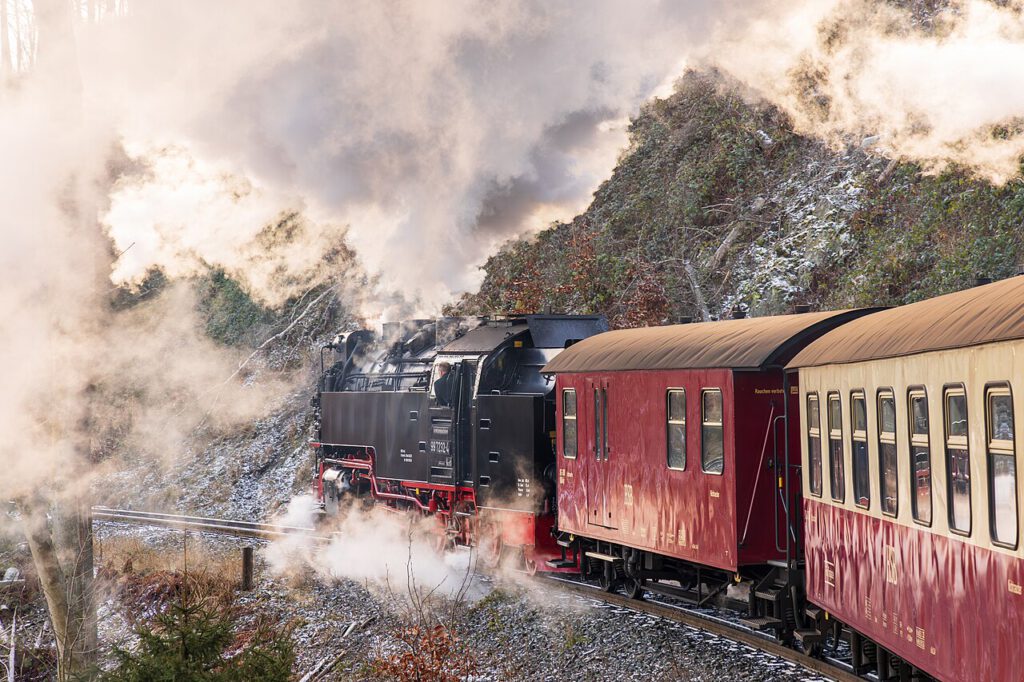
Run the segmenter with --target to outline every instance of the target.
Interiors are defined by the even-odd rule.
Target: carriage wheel
[[[643,599],[644,593],[645,580],[641,578],[627,577],[624,582],[625,594],[632,599],[641,600]]]

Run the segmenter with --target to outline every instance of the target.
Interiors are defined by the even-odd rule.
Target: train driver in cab
[[[450,406],[453,387],[452,385],[451,366],[449,362],[440,362],[437,366],[437,377],[434,382],[434,392],[435,398],[440,405],[445,406]]]

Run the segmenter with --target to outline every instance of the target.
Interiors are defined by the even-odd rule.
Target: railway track
[[[653,600],[637,600],[615,593],[607,593],[592,585],[552,575],[547,575],[540,579],[553,587],[585,597],[620,607],[649,614],[696,628],[744,644],[840,682],[862,682],[864,678],[854,675],[849,667],[839,661],[815,658],[785,646],[776,640],[720,618],[675,605]],[[227,519],[98,507],[92,507],[93,521],[152,526],[270,540],[297,535],[306,536],[321,542],[328,542],[332,536],[318,533],[312,528]]]
[[[546,575],[543,580],[557,588],[612,605],[652,615],[683,624],[744,644],[840,682],[863,682],[864,678],[855,675],[850,667],[839,661],[826,658],[815,658],[785,646],[776,640],[720,618],[698,612],[679,606],[653,600],[636,600],[617,593],[608,593],[595,586],[552,575]]]
[[[314,528],[215,518],[109,508],[96,506],[91,509],[94,521],[121,523],[162,527],[243,537],[250,537],[270,540],[299,535],[308,537],[317,541],[326,542],[331,539],[329,535],[318,533]]]

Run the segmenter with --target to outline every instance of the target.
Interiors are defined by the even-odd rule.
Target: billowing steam
[[[927,170],[938,171],[954,162],[999,184],[1019,175],[1024,144],[1024,4],[1016,0],[999,4],[982,0],[955,0],[948,3],[900,3],[918,11],[867,0],[807,0],[774,4],[750,19],[722,30],[717,39],[702,49],[704,59],[739,79],[760,96],[788,111],[800,133],[823,137],[839,145],[867,142],[885,155],[923,163]]]
[[[674,71],[684,46],[705,24],[710,3],[526,2],[401,2],[289,3],[249,0],[211,3],[142,2],[118,24],[82,33],[86,88],[117,122],[139,170],[116,185],[110,211],[102,217],[119,251],[134,245],[114,272],[115,281],[138,281],[152,265],[176,271],[201,262],[244,272],[259,228],[281,212],[301,211],[316,224],[300,242],[312,259],[324,249],[322,225],[349,225],[348,238],[367,269],[428,313],[477,281],[476,266],[498,242],[581,210],[624,146],[627,117]],[[256,272],[250,286],[262,290],[266,273]]]
[[[319,283],[377,282],[377,290],[361,293],[370,316],[404,297],[419,312],[432,312],[453,293],[476,284],[475,267],[499,241],[575,213],[609,172],[626,141],[624,122],[651,93],[662,93],[684,64],[710,63],[789,112],[798,130],[840,142],[878,138],[874,148],[936,168],[953,161],[999,181],[1015,176],[1024,142],[1024,98],[1019,65],[1024,62],[1021,4],[962,0],[930,15],[879,2],[826,0],[720,2],[570,2],[366,0],[338,3],[225,0],[221,2],[134,0],[127,15],[76,23],[63,0],[34,0],[40,47],[33,68],[0,76],[0,268],[0,366],[5,374],[0,399],[0,496],[16,495],[55,478],[82,481],[97,423],[117,409],[94,396],[128,395],[140,441],[163,450],[211,410],[211,385],[234,374],[238,357],[203,341],[186,295],[172,286],[158,304],[123,313],[109,307],[112,286],[140,283],[154,267],[172,279],[219,266],[241,280],[254,297],[272,306]],[[262,407],[275,386],[230,384],[232,412],[217,411],[228,423]],[[352,245],[363,270],[330,255]]]
[[[481,593],[480,586],[474,582],[474,556],[468,551],[439,553],[435,544],[437,537],[436,521],[393,512],[379,507],[367,510],[355,505],[347,509],[328,526],[322,526],[321,530],[335,532],[335,539],[326,545],[297,534],[273,542],[266,547],[264,555],[271,570],[281,576],[309,570],[326,580],[350,579],[404,598],[412,591],[451,597],[462,596],[475,597]],[[311,496],[300,496],[293,499],[278,523],[294,527],[312,527],[316,515],[315,502]]]

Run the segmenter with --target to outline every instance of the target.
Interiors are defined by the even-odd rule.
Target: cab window
[[[910,465],[912,493],[911,502],[913,518],[919,523],[930,526],[932,521],[932,485],[929,426],[929,414],[927,394],[923,388],[911,388],[908,393],[908,414],[910,437]]]
[[[574,389],[567,389],[562,391],[562,416],[563,438],[563,456],[567,459],[576,459],[578,452],[577,423],[577,408],[576,393]]]
[[[807,429],[809,476],[809,487],[812,495],[820,497],[822,493],[822,457],[820,423],[819,399],[817,393],[809,393],[807,397]]]
[[[995,543],[1015,549],[1018,541],[1018,523],[1013,400],[1009,384],[987,387],[986,392],[986,409],[988,468],[988,481],[990,505],[990,522],[992,539]]]
[[[866,399],[862,390],[851,393],[851,403],[852,455],[854,500],[856,505],[863,508],[870,508],[870,479],[868,455]]]
[[[830,492],[833,500],[839,502],[845,502],[845,481],[843,439],[842,411],[839,393],[829,393],[828,398],[828,413],[830,481]]]
[[[947,492],[949,503],[948,515],[950,527],[954,532],[969,535],[971,531],[971,485],[967,397],[963,386],[944,388],[944,413]]]
[[[671,469],[684,470],[686,465],[686,398],[685,391],[681,389],[668,389],[666,400],[667,426],[667,466]]]
[[[701,433],[702,441],[701,460],[703,472],[720,475],[724,470],[723,402],[721,389],[707,389],[702,391],[701,399],[702,411]]]
[[[896,440],[896,413],[894,393],[890,390],[883,390],[878,393],[877,399],[878,429],[878,455],[881,508],[884,515],[895,516],[898,511],[898,464]]]

